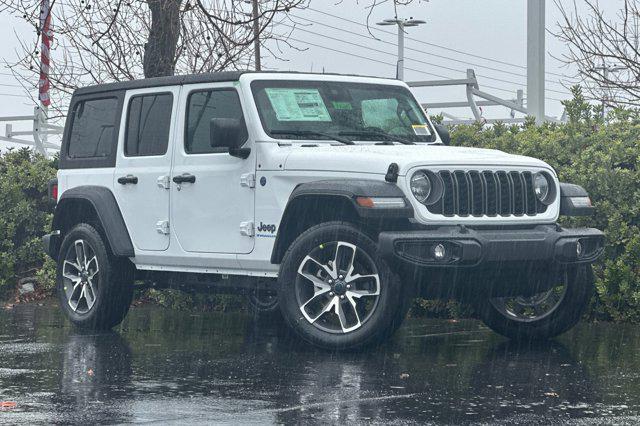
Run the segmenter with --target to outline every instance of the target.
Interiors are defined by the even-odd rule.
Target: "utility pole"
[[[606,86],[608,86],[610,72],[615,72],[622,71],[628,68],[624,66],[606,65],[604,58],[601,66],[595,66],[588,70],[594,72],[602,71],[604,85],[601,85],[602,94],[601,105],[602,107],[601,116],[604,120],[606,114],[605,113],[608,98],[610,98],[606,90]]]
[[[537,125],[543,123],[545,119],[545,0],[527,0],[527,108],[528,114],[535,117]]]
[[[396,71],[396,78],[401,81],[404,80],[404,43],[405,27],[412,27],[427,23],[426,21],[420,20],[416,20],[412,18],[408,19],[400,19],[396,17],[392,19],[386,19],[376,24],[383,26],[396,25],[398,28],[398,41],[397,45],[398,49],[398,57]]]
[[[259,15],[259,7],[258,0],[252,0],[253,31],[254,35],[254,42],[255,64],[255,70],[260,72],[261,68],[260,34]]]

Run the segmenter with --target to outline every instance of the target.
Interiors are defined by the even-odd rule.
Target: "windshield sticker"
[[[415,134],[418,135],[431,136],[431,134],[427,126],[428,125],[421,124],[417,125],[413,124],[412,127]]]
[[[347,102],[332,101],[333,108],[341,110],[351,110],[353,109],[351,103]]]
[[[278,88],[265,88],[266,92],[270,102],[275,112],[278,121],[315,121],[330,122],[331,118],[319,92],[317,89],[300,89]]]

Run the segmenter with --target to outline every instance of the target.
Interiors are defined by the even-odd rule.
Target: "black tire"
[[[246,294],[247,308],[250,316],[255,320],[272,322],[281,320],[282,316],[278,302],[277,294],[255,289]]]
[[[403,291],[399,279],[380,256],[375,242],[352,224],[341,222],[328,222],[313,227],[304,232],[294,241],[285,254],[280,268],[278,288],[278,299],[283,316],[290,327],[304,340],[322,348],[334,350],[354,349],[378,343],[387,338],[397,329],[399,321],[403,320]],[[336,280],[330,286],[331,292],[325,288],[316,294],[317,286],[297,272],[309,255],[319,250],[328,250],[327,258],[331,257],[332,244],[336,245],[336,252],[341,250],[339,242],[355,247],[350,262],[361,270],[364,263],[376,273],[367,276],[376,278],[354,279],[355,275],[343,274],[344,279]],[[306,304],[300,297],[300,286],[311,283],[313,294],[307,301],[323,298],[317,311],[324,312],[313,323],[307,317],[312,316],[300,309]],[[322,286],[326,286],[331,277],[326,268],[320,265],[314,279],[326,273]],[[339,323],[338,330],[328,330],[329,325],[320,324],[331,319],[326,316],[335,315],[334,321]],[[349,309],[349,320],[356,323],[357,328],[343,326],[342,318],[346,320]],[[362,296],[358,296],[356,304],[353,296],[355,292],[370,293],[364,302]],[[324,311],[331,304],[328,300],[335,302],[334,310]],[[336,275],[340,274],[342,264],[335,267]],[[349,291],[343,292],[347,282],[351,283],[348,288],[354,287]],[[362,315],[363,304],[371,308]],[[362,285],[375,290],[356,289]],[[338,309],[342,309],[342,315],[338,315]]]
[[[100,233],[92,225],[81,223],[72,228],[65,236],[61,245],[57,267],[57,294],[62,309],[67,318],[76,326],[83,329],[96,330],[107,330],[121,323],[128,311],[133,295],[133,284],[134,274],[133,265],[126,259],[120,259],[113,256]],[[82,246],[81,251],[87,259],[84,273],[78,270],[78,277],[73,280],[68,276],[74,276],[77,268],[65,261],[76,252],[76,260],[79,256],[76,250],[78,246]],[[82,295],[83,286],[86,293],[83,301]],[[78,289],[73,293],[74,283]],[[82,265],[77,260],[76,265]]]
[[[564,292],[557,304],[545,314],[537,318],[524,321],[519,319],[517,320],[505,314],[487,298],[475,307],[485,324],[497,333],[514,340],[545,340],[559,335],[567,331],[577,324],[589,303],[594,291],[594,278],[590,264],[567,268],[564,272],[565,286]]]

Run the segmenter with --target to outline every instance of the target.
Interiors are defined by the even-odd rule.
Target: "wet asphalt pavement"
[[[391,342],[377,349],[359,353],[338,354],[318,351],[291,338],[285,329],[273,324],[255,325],[245,314],[200,314],[172,311],[150,306],[133,308],[121,328],[108,334],[83,334],[69,327],[51,301],[44,305],[19,305],[9,310],[0,310],[0,401],[17,403],[14,408],[0,409],[0,423],[153,423],[166,424],[255,423],[412,424],[416,423],[591,424],[640,424],[640,326],[609,324],[582,324],[561,338],[542,345],[513,345],[488,330],[477,321],[408,320]]]

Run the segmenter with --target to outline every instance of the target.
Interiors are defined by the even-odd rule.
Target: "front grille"
[[[430,213],[448,216],[458,216],[462,217],[475,216],[532,216],[546,212],[547,206],[537,200],[533,186],[533,173],[528,171],[468,171],[456,170],[454,171],[439,171],[436,175],[441,179],[443,194],[439,201],[434,204],[426,206]]]

